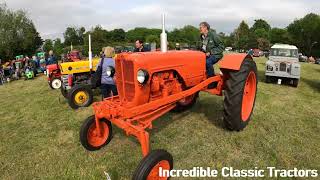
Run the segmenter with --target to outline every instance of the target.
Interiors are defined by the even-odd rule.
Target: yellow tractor
[[[101,58],[92,58],[91,45],[91,37],[89,34],[89,59],[75,62],[68,62],[60,64],[61,74],[61,82],[62,80],[61,91],[62,95],[68,100],[68,103],[71,108],[76,109],[80,107],[87,107],[92,103],[93,99],[93,93],[92,89],[94,89],[100,85],[97,79],[94,75],[97,66]]]

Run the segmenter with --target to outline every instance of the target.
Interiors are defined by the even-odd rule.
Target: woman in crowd
[[[102,63],[101,85],[100,87],[101,91],[102,97],[105,98],[112,96],[114,96],[118,94],[116,84],[115,86],[115,82],[114,77],[109,77],[106,72],[108,66],[112,66],[114,69],[115,65],[115,62],[113,58],[115,52],[114,48],[107,46],[109,47],[104,48],[104,56],[99,63],[98,66],[101,66]],[[103,64],[102,62],[103,60]]]

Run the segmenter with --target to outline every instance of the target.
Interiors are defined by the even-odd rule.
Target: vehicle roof
[[[296,46],[287,44],[276,44],[271,47],[273,50],[273,48],[276,49],[298,49]]]

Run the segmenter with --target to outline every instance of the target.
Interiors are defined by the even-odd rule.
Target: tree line
[[[38,51],[43,51],[47,52],[52,49],[58,55],[69,52],[72,44],[73,49],[81,50],[84,55],[87,55],[88,47],[88,35],[91,34],[92,40],[92,48],[93,54],[99,54],[102,48],[108,45],[113,46],[127,46],[132,45],[138,39],[150,43],[155,41],[159,47],[161,29],[153,28],[137,27],[133,29],[126,31],[120,28],[111,30],[105,30],[102,26],[98,25],[87,30],[83,27],[67,27],[63,34],[64,38],[64,42],[59,38],[42,40],[31,19],[27,17],[26,12],[22,11],[12,11],[5,6],[0,4],[0,59],[10,59],[17,55],[21,54],[30,56],[34,54]],[[256,19],[251,27],[243,20],[232,33],[228,34],[222,32],[218,32],[226,47],[232,47],[236,50],[247,50],[251,48],[258,48],[262,50],[268,50],[273,43],[283,43],[296,45],[301,52],[309,56],[320,57],[320,33],[318,33],[320,26],[320,15],[311,13],[300,19],[296,19],[284,28],[271,27],[267,21],[262,19]],[[198,27],[187,25],[181,28],[176,28],[168,32],[169,48],[174,48],[177,42],[184,47],[193,47],[197,46],[200,36]]]

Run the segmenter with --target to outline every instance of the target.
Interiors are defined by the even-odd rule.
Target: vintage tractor
[[[100,102],[93,103],[94,115],[87,118],[84,122],[80,130],[80,141],[84,148],[90,151],[98,150],[109,143],[112,137],[112,124],[125,131],[126,135],[130,135],[136,137],[141,145],[143,157],[136,170],[133,176],[134,180],[155,179],[159,179],[159,169],[165,170],[169,170],[173,168],[173,156],[163,149],[150,151],[149,134],[147,130],[153,128],[152,122],[159,117],[172,110],[181,111],[188,109],[196,103],[200,91],[206,92],[213,95],[224,96],[224,110],[223,117],[226,127],[231,130],[239,131],[245,128],[250,120],[255,102],[257,87],[257,70],[256,65],[251,56],[244,54],[227,54],[220,60],[219,65],[221,73],[213,77],[207,78],[205,65],[206,59],[204,52],[187,50],[179,51],[166,51],[166,36],[163,26],[163,32],[161,35],[161,52],[123,53],[117,56],[115,63],[116,65],[115,69],[116,83],[119,95],[114,97],[108,98]],[[217,86],[213,89],[206,88],[211,82],[216,82]],[[165,179],[168,177],[160,177]]]
[[[61,92],[64,97],[68,100],[68,103],[71,108],[76,109],[80,107],[84,107],[88,106],[92,103],[93,99],[93,93],[92,89],[97,88],[92,82],[92,76],[96,69],[96,67],[99,62],[100,58],[94,58],[92,61],[93,66],[90,70],[90,63],[87,59],[86,61],[70,62],[60,64],[61,76],[62,85],[61,86]]]
[[[71,108],[76,109],[80,107],[87,107],[92,103],[93,99],[93,93],[92,89],[94,89],[98,86],[95,80],[94,72],[96,71],[96,67],[100,60],[99,58],[92,58],[91,45],[91,37],[89,34],[89,60],[62,63],[60,64],[61,76],[62,83],[61,90],[62,95],[68,100],[68,103]]]
[[[49,86],[53,89],[60,89],[62,84],[61,79],[61,73],[60,66],[57,64],[52,64],[45,67],[47,68],[46,70],[47,74],[46,72],[48,78],[48,82]],[[67,57],[67,62],[77,62],[81,60],[80,52],[76,50],[74,50],[70,52]]]
[[[46,74],[46,63],[45,56],[45,52],[39,52],[38,51],[37,56],[39,59],[39,66],[38,73],[42,73]]]

